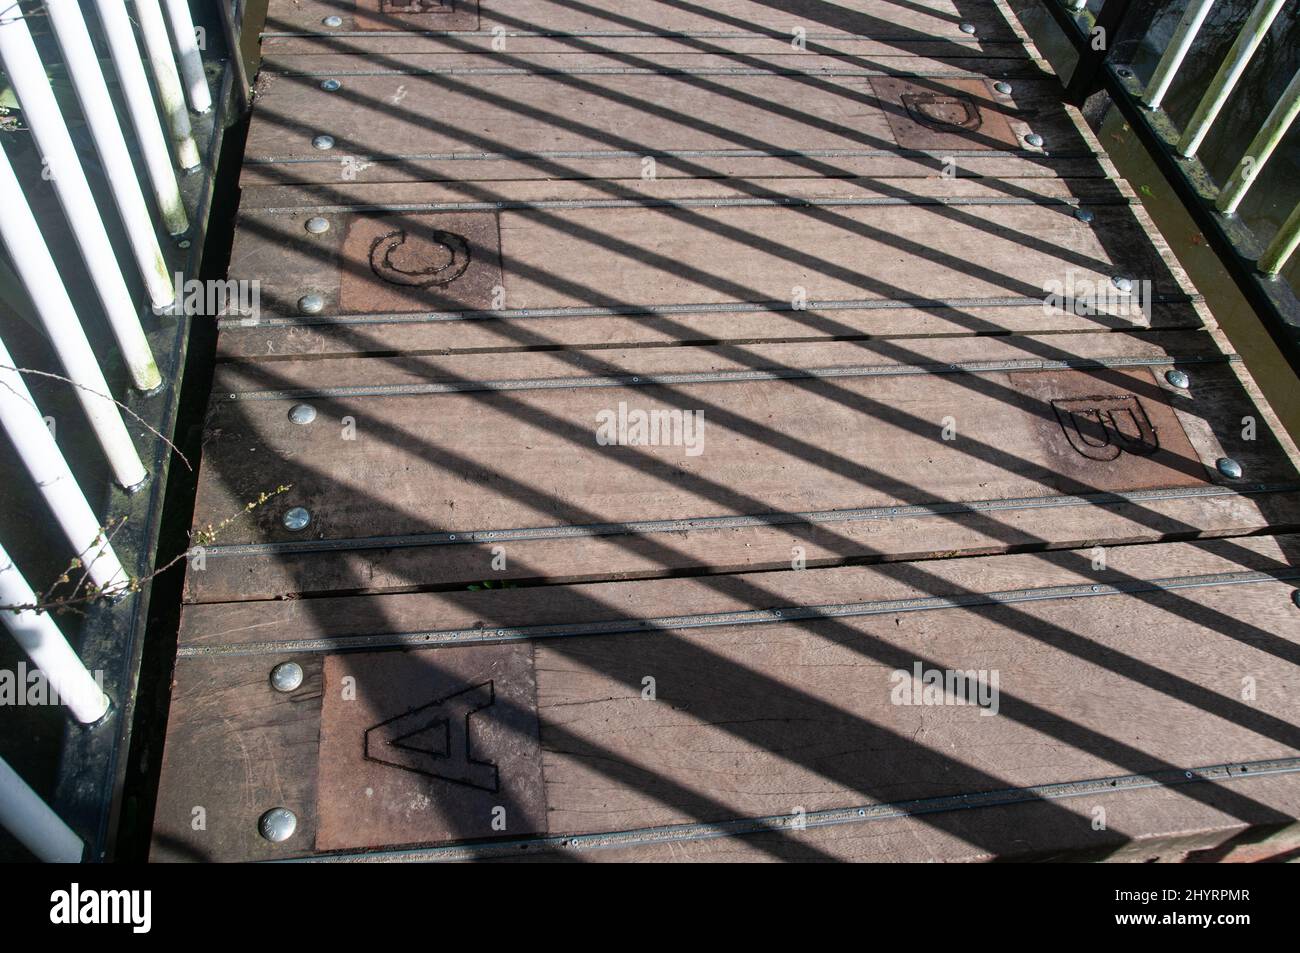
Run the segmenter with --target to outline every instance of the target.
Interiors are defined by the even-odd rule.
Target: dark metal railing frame
[[[1129,123],[1233,280],[1255,312],[1293,370],[1300,375],[1300,299],[1284,277],[1263,274],[1257,265],[1263,252],[1260,241],[1239,215],[1220,212],[1215,203],[1221,189],[1198,157],[1184,158],[1176,149],[1181,133],[1164,110],[1150,109],[1142,102],[1143,86],[1130,65],[1115,61],[1112,53],[1132,8],[1131,0],[1105,0],[1095,15],[1091,11],[1071,9],[1063,0],[1041,0],[1079,54],[1078,66],[1066,84],[1067,100],[1079,106],[1093,94],[1104,91]],[[1093,49],[1094,29],[1104,28],[1107,41],[1100,49]]]

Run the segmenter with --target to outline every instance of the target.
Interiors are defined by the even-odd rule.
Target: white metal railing
[[[102,65],[80,0],[0,1],[0,62],[42,161],[42,183],[53,189],[102,313],[78,313],[23,183],[24,169],[0,146],[0,239],[118,485],[131,492],[149,478],[85,330],[90,322],[107,321],[134,388],[147,396],[164,385],[141,320],[142,305],[162,314],[176,308],[176,288],[159,235],[184,236],[191,226],[176,173],[201,165],[189,114],[207,114],[214,106],[188,1],[177,0],[93,0],[93,10],[108,61]],[[91,594],[113,597],[132,583],[101,523],[86,498],[5,344],[0,328],[0,422],[47,505]],[[83,725],[97,723],[111,710],[111,700],[77,655],[5,549],[0,544],[0,618],[70,714]],[[0,823],[44,861],[76,861],[83,856],[82,840],[0,759]],[[85,123],[130,254],[119,260],[69,130],[69,118]],[[65,116],[49,80],[48,66],[34,41],[27,16],[45,16],[76,97],[76,115]],[[129,138],[109,92],[110,78],[117,83],[125,109]],[[138,156],[148,185],[138,178],[132,148]],[[142,288],[142,301],[131,288]]]
[[[1186,159],[1196,155],[1287,0],[1259,0],[1240,29],[1218,71],[1205,90],[1177,143],[1177,152]],[[1225,215],[1235,214],[1244,197],[1300,112],[1300,72],[1296,73],[1237,164],[1228,182],[1220,189],[1215,205]],[[1158,109],[1213,7],[1214,0],[1191,0],[1141,97],[1149,109]],[[1259,258],[1256,267],[1267,276],[1279,274],[1300,241],[1300,208],[1298,204]]]

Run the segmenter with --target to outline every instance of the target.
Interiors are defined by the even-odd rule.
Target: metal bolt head
[[[999,81],[994,83],[994,90],[998,93],[1004,95],[1009,95],[1012,91],[1012,86],[1008,83],[1004,81]]]
[[[317,410],[311,404],[301,403],[293,406],[290,410],[288,416],[291,421],[296,424],[303,425],[309,424],[315,420],[317,415]]]
[[[1025,143],[1036,148],[1041,148],[1044,144],[1044,140],[1042,136],[1036,133],[1030,133],[1024,136]]]
[[[334,15],[325,17],[322,22],[325,27],[336,28],[342,25],[343,21],[341,17]]]
[[[341,81],[331,78],[325,80],[320,83],[320,87],[323,91],[330,92],[338,91],[341,87]]]
[[[1243,471],[1240,463],[1234,459],[1225,457],[1217,460],[1216,465],[1219,472],[1224,476],[1230,479],[1239,479],[1242,475]]]
[[[1166,381],[1172,386],[1179,389],[1188,389],[1190,382],[1189,376],[1184,371],[1177,369],[1172,369],[1166,372],[1165,377]]]
[[[271,685],[277,691],[285,693],[295,691],[302,685],[304,678],[302,666],[295,662],[285,662],[277,665],[272,669],[270,676]]]
[[[309,233],[320,235],[326,232],[330,229],[330,224],[329,220],[323,217],[318,216],[308,219],[304,226]]]
[[[300,531],[306,528],[311,522],[311,514],[305,507],[293,507],[284,514],[282,522],[285,527],[292,531]]]
[[[1088,224],[1094,220],[1095,216],[1092,210],[1080,208],[1074,212],[1076,218],[1083,223]]]
[[[261,816],[258,822],[258,830],[262,837],[274,843],[281,843],[292,837],[296,830],[297,822],[296,814],[286,808],[278,807],[267,811]]]
[[[1129,293],[1132,289],[1132,281],[1128,277],[1122,276],[1114,276],[1112,279],[1112,285],[1122,293]]]
[[[312,145],[319,150],[328,150],[333,148],[335,144],[334,137],[323,134],[313,138]]]
[[[324,299],[320,294],[314,293],[310,293],[300,298],[298,302],[298,307],[301,313],[308,314],[318,314],[324,309]]]
[[[963,23],[959,27],[960,31],[969,35],[974,35],[976,31],[976,27],[970,23]]]

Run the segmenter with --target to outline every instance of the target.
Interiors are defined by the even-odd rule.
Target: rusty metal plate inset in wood
[[[979,79],[957,80],[924,80],[912,81],[890,77],[871,77],[870,83],[886,115],[899,148],[920,150],[985,148],[990,149],[1020,148],[1019,140],[994,98],[986,82]]]
[[[479,25],[478,0],[356,0],[355,29],[370,31],[411,31],[428,32],[477,30]]]
[[[378,313],[457,309],[488,309],[492,304],[494,288],[502,284],[497,220],[491,213],[431,214],[357,215],[350,220],[342,248],[339,306],[344,313]]]
[[[1035,425],[1049,451],[1058,488],[1066,492],[1113,491],[1206,484],[1206,471],[1167,399],[1167,392],[1158,384],[1150,370],[1143,368],[1096,371],[1062,371],[1015,373],[1008,375],[1016,389],[1043,403],[1035,409]]]
[[[500,645],[462,649],[337,655],[326,657],[320,743],[317,848],[324,850],[441,842],[469,838],[521,835],[545,830],[546,819],[531,650],[528,645]]]

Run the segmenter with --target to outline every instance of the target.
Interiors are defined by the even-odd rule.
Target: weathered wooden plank
[[[355,351],[385,349],[390,317],[469,311],[480,317],[571,317],[621,313],[726,311],[739,302],[759,327],[771,317],[784,337],[789,308],[850,311],[887,305],[989,307],[1041,302],[1051,290],[1074,289],[1069,299],[1094,312],[1040,328],[1147,327],[1148,315],[1110,285],[1116,275],[1148,282],[1155,296],[1184,295],[1183,279],[1147,240],[1143,223],[1123,192],[1105,180],[1030,180],[1011,185],[976,180],[935,178],[930,180],[639,181],[624,184],[588,182],[448,183],[324,186],[248,191],[229,277],[260,281],[260,315],[225,320],[224,327],[269,342],[261,326],[319,325],[347,315],[367,322]],[[405,284],[398,298],[366,242],[348,238],[353,229],[370,233],[377,228],[422,240],[437,231],[462,235],[470,261],[423,286]],[[299,315],[299,300],[310,293],[322,297],[319,315]],[[965,325],[972,331],[1012,330],[1011,326],[975,317]],[[820,330],[825,335],[852,336],[859,325],[828,325]],[[430,248],[429,267],[448,265],[448,251]],[[320,235],[306,230],[310,219],[323,219],[330,227]],[[908,324],[881,325],[874,333],[899,333]],[[368,288],[363,296],[344,301],[348,287]],[[1077,217],[1075,205],[1087,206],[1088,223]]]
[[[429,840],[454,840],[488,836],[507,828],[519,834],[545,832],[547,822],[536,717],[536,697],[531,646],[519,643],[437,658],[388,652],[325,657],[319,762],[317,847],[327,850]],[[430,797],[431,791],[454,791],[454,797]]]
[[[256,860],[273,858],[283,852],[258,834],[257,821],[265,811],[285,805],[296,809],[298,842],[315,840],[316,812],[300,805],[315,805],[319,741],[323,658],[317,654],[284,659],[301,665],[304,674],[300,689],[285,695],[272,689],[263,659],[232,660],[219,667],[178,665],[174,673],[158,807],[153,824],[152,855],[157,860],[193,861]]]
[[[968,811],[945,820],[942,828],[931,820],[905,816],[885,818],[866,824],[848,824],[772,834],[674,841],[620,849],[563,848],[508,855],[510,862],[551,862],[567,860],[614,863],[890,862],[988,862],[1001,860],[1139,863],[1253,862],[1291,855],[1300,845],[1300,825],[1285,821],[1300,815],[1300,788],[1291,774],[1257,776],[1248,772],[1227,783],[1208,785],[1194,800],[1176,786],[1151,786],[1093,798],[1068,798]],[[1111,816],[1142,820],[1136,833],[1095,826],[1102,808]],[[416,851],[372,856],[417,860],[438,855]]]
[[[518,55],[560,53],[607,53],[636,56],[675,54],[712,54],[745,56],[791,52],[793,35],[742,31],[713,31],[699,34],[634,31],[599,31],[582,34],[551,34],[535,32],[508,31],[503,50],[499,36],[485,30],[473,33],[363,32],[324,29],[319,32],[269,32],[262,34],[262,52],[267,59],[309,56],[365,57],[375,59],[442,54],[486,53]],[[1021,40],[1002,37],[983,39],[962,34],[958,37],[874,38],[815,31],[806,41],[805,54],[850,59],[868,65],[906,56],[961,58],[1032,59]]]
[[[384,0],[358,0],[353,4],[331,0],[275,0],[269,5],[264,37],[285,33],[349,34],[353,31],[407,33],[477,30],[491,35],[498,28],[507,32],[580,33],[602,32],[699,33],[767,33],[791,41],[795,27],[803,28],[810,37],[857,35],[903,42],[940,38],[956,42],[970,37],[958,27],[963,23],[974,25],[977,38],[1014,39],[1014,34],[998,8],[991,4],[957,4],[948,0],[922,0],[904,5],[876,0],[819,3],[797,9],[749,0],[718,0],[705,6],[655,2],[641,4],[633,11],[615,0],[595,0],[579,5],[553,0],[430,0],[417,4],[428,12],[411,15],[402,11],[410,5],[389,3]],[[322,23],[329,15],[342,17],[337,27]]]
[[[788,204],[801,209],[804,203],[823,202],[833,205],[863,202],[890,205],[994,204],[1103,205],[1130,205],[1134,196],[1129,186],[1098,176],[1018,182],[935,174],[920,181],[895,182],[877,177],[806,177],[793,181],[760,177],[735,181],[681,176],[668,179],[631,177],[626,181],[523,181],[485,184],[468,178],[449,182],[363,183],[347,179],[326,183],[267,186],[243,190],[241,212],[245,217],[256,212],[285,215],[350,207],[408,210],[462,203],[480,203],[508,207],[548,202],[560,207],[601,202],[656,203],[692,202],[701,205],[749,200]],[[953,158],[957,172],[964,156]]]
[[[1269,828],[1293,844],[1300,801],[1294,718],[1296,537],[1252,535],[1300,530],[1297,457],[1144,213],[995,4],[917,2],[618,4],[610,0],[429,0],[413,4],[273,0],[231,277],[259,281],[259,311],[224,317],[194,524],[218,537],[191,556],[154,845],[158,859],[259,859],[415,846],[374,858],[860,859],[1179,858]],[[989,695],[898,695],[914,667],[977,674]],[[293,809],[299,829],[284,845],[257,836],[257,818],[272,806]],[[282,695],[268,677],[281,661],[302,665],[304,684]],[[640,442],[636,412],[666,411],[667,431]],[[306,529],[286,528],[291,506],[309,511]],[[1245,469],[1236,481],[1215,467],[1226,455]],[[1164,377],[1176,363],[1192,377],[1186,390]],[[794,27],[807,29],[808,52],[789,46]],[[1111,279],[1139,281],[1137,305]]]
[[[1252,484],[1288,484],[1296,470],[1226,363],[1208,334],[1172,332],[1146,335],[1056,335],[1043,338],[958,337],[876,342],[483,354],[319,362],[284,361],[224,367],[213,406],[196,509],[195,526],[219,524],[277,484],[294,489],[224,530],[203,571],[189,574],[189,599],[207,601],[305,592],[461,584],[486,578],[494,541],[509,543],[511,578],[576,579],[783,566],[798,545],[815,561],[901,558],[905,555],[1252,531],[1293,520],[1291,495],[1187,497],[1184,491],[1226,483],[1213,467],[1220,456],[1238,458]],[[675,409],[700,413],[653,445],[600,445],[630,412]],[[1132,502],[1105,496],[1090,505],[1063,507],[1055,496],[1158,489],[1176,496]],[[1161,375],[1175,361],[1188,367],[1195,381],[1193,398],[1174,390]],[[1060,359],[1152,365],[1056,371],[1031,368]],[[284,510],[297,504],[313,513],[312,526],[297,534],[280,525]],[[287,411],[298,402],[312,405],[320,414],[308,427],[291,423]],[[975,503],[938,516],[897,506]],[[1057,501],[1020,502],[991,513],[979,502],[1045,497]],[[1116,425],[1094,432],[1096,411]],[[318,392],[324,371],[339,391]],[[866,509],[852,518],[810,514]],[[1260,422],[1254,434],[1242,430],[1247,415]]]
[[[1183,591],[1142,600],[1044,602],[937,617],[906,615],[744,632],[737,630],[663,638],[656,634],[538,643],[536,669],[552,834],[569,834],[824,810],[859,803],[941,797],[998,786],[1021,787],[1161,769],[1291,757],[1300,737],[1285,675],[1295,663],[1279,661],[1256,640],[1281,641],[1295,654],[1293,582],[1248,587]],[[978,672],[988,687],[997,678],[1000,703],[958,705],[903,695],[919,659],[924,670]],[[674,803],[674,791],[707,792],[708,805]],[[1259,686],[1248,704],[1241,699],[1244,678]],[[642,699],[644,678],[654,679],[655,700]],[[626,766],[625,777],[610,779],[610,759]],[[1201,612],[1218,623],[1198,623]]]
[[[1111,548],[1100,565],[1095,550],[754,575],[567,587],[306,600],[258,607],[189,607],[158,809],[158,856],[230,859],[312,854],[318,804],[307,736],[320,708],[314,674],[298,694],[277,696],[266,680],[271,666],[295,658],[315,673],[321,656],[286,640],[516,625],[553,627],[533,637],[549,834],[563,836],[864,806],[1229,764],[1242,777],[1241,765],[1295,754],[1288,675],[1300,653],[1293,629],[1296,539],[1286,537]],[[957,805],[911,818],[933,860],[1114,849],[1116,836],[1081,837],[1101,806],[1112,834],[1154,847],[1175,834],[1182,846],[1213,846],[1245,825],[1287,819],[1291,795],[1256,798],[1247,783],[1182,785],[1173,803],[1102,782],[1071,809],[1050,799],[991,809],[998,823]],[[772,835],[732,848],[683,848],[682,858],[749,852],[777,840],[776,857],[808,857],[823,851],[863,859],[899,859],[898,824],[873,817],[835,836]],[[981,671],[988,687],[983,704],[957,705],[954,695],[906,700],[898,688],[918,662],[926,669]],[[453,841],[436,817],[475,793],[425,776],[426,809],[402,813],[402,843]],[[392,664],[431,673],[468,671],[493,646],[462,646],[396,654]],[[300,835],[275,847],[255,838],[256,818],[269,806],[288,806],[299,815]],[[518,717],[520,705],[502,702],[471,715],[469,735],[483,738],[475,757],[490,764],[496,719]],[[802,621],[731,619],[718,613],[802,606],[823,607]],[[635,631],[635,622],[702,613],[715,619],[708,627]],[[935,598],[994,597],[1000,604],[942,608],[909,601]],[[869,614],[830,616],[829,605],[887,599]],[[336,795],[328,810],[345,812],[386,793]],[[634,622],[632,630],[581,635],[592,622]],[[508,808],[496,837],[529,834]],[[369,784],[410,786],[412,775],[399,769]],[[669,859],[651,838],[628,855]],[[194,805],[207,805],[208,828],[199,832],[190,824]],[[360,838],[352,846],[393,847],[400,841]],[[1196,810],[1161,811],[1150,805],[1185,803]],[[192,749],[201,742],[205,753],[195,770]],[[286,767],[294,768],[293,785],[279,780]],[[352,689],[376,691],[362,678]]]
[[[963,335],[989,328],[1016,334],[1142,327],[1165,329],[1198,327],[1201,319],[1193,303],[1153,304],[1150,315],[1080,315],[1060,307],[1045,307],[1036,301],[1014,306],[997,306],[979,302],[964,306],[833,308],[774,311],[759,307],[735,306],[735,310],[686,310],[666,316],[523,316],[468,320],[327,322],[316,324],[270,324],[246,326],[224,321],[217,345],[221,359],[256,360],[263,358],[354,355],[386,351],[410,354],[516,350],[539,343],[575,349],[597,348],[616,342],[623,346],[714,343],[809,342],[832,336],[859,339],[883,336]]]
[[[350,79],[363,76],[461,76],[557,73],[579,75],[631,74],[738,75],[765,73],[788,76],[797,84],[806,76],[888,76],[938,78],[1048,79],[1053,75],[1045,62],[1023,56],[927,56],[903,52],[873,60],[845,55],[793,51],[786,47],[745,54],[726,49],[671,50],[648,57],[609,49],[588,50],[577,44],[551,40],[549,50],[503,54],[478,50],[449,49],[438,53],[409,53],[394,57],[348,53],[309,55],[270,54],[261,60],[262,92],[272,91],[281,78],[303,78],[319,82],[331,77],[340,81],[342,90]]]
[[[990,80],[916,79],[921,90],[937,95],[967,97],[987,123],[987,128],[959,129],[937,140],[899,142],[889,119],[905,107],[879,99],[871,77],[795,77],[776,75],[560,75],[414,76],[397,74],[350,77],[342,89],[328,93],[313,78],[265,74],[245,156],[259,183],[298,182],[299,166],[333,165],[340,181],[361,174],[367,161],[484,154],[523,156],[562,153],[585,159],[613,151],[661,157],[667,152],[872,152],[900,150],[994,150],[1070,156],[1092,151],[1060,101],[1055,79],[1018,79],[1009,95],[993,92]],[[564,157],[543,157],[534,161],[553,178],[567,177]],[[371,177],[413,172],[391,161],[372,166]],[[333,137],[333,146],[323,151],[312,144],[321,133]],[[1030,131],[1044,137],[1043,149],[1023,144]],[[978,82],[986,92],[975,92],[971,82]]]
[[[1096,159],[1090,156],[1049,156],[1044,154],[995,152],[962,155],[959,162],[945,164],[946,156],[868,150],[856,155],[839,152],[812,154],[747,154],[744,149],[721,153],[653,154],[657,178],[779,179],[784,178],[931,178],[950,169],[955,177],[996,177],[1007,181],[1025,178],[1054,178],[1077,179],[1104,175]],[[251,163],[242,168],[241,183],[244,188],[273,187],[285,181],[337,185],[352,182],[506,182],[557,177],[633,184],[643,178],[643,154],[610,151],[585,155],[541,155],[519,159],[465,153],[437,158],[409,156],[400,158],[370,157],[363,161],[334,158],[303,158],[288,173],[277,163]]]
[[[830,567],[810,571],[780,571],[755,575],[695,577],[542,587],[407,592],[373,597],[339,596],[267,602],[230,602],[189,605],[183,613],[179,637],[181,657],[300,651],[303,639],[322,643],[319,648],[378,649],[397,644],[419,647],[417,634],[503,627],[555,626],[653,618],[662,613],[685,616],[876,600],[901,602],[931,598],[953,598],[976,592],[1008,592],[1024,587],[1120,586],[1154,578],[1281,570],[1293,565],[1300,543],[1292,536],[1247,536],[1238,538],[1105,547],[1101,553],[1089,550],[1062,550],[972,558],[959,557],[915,563]]]

